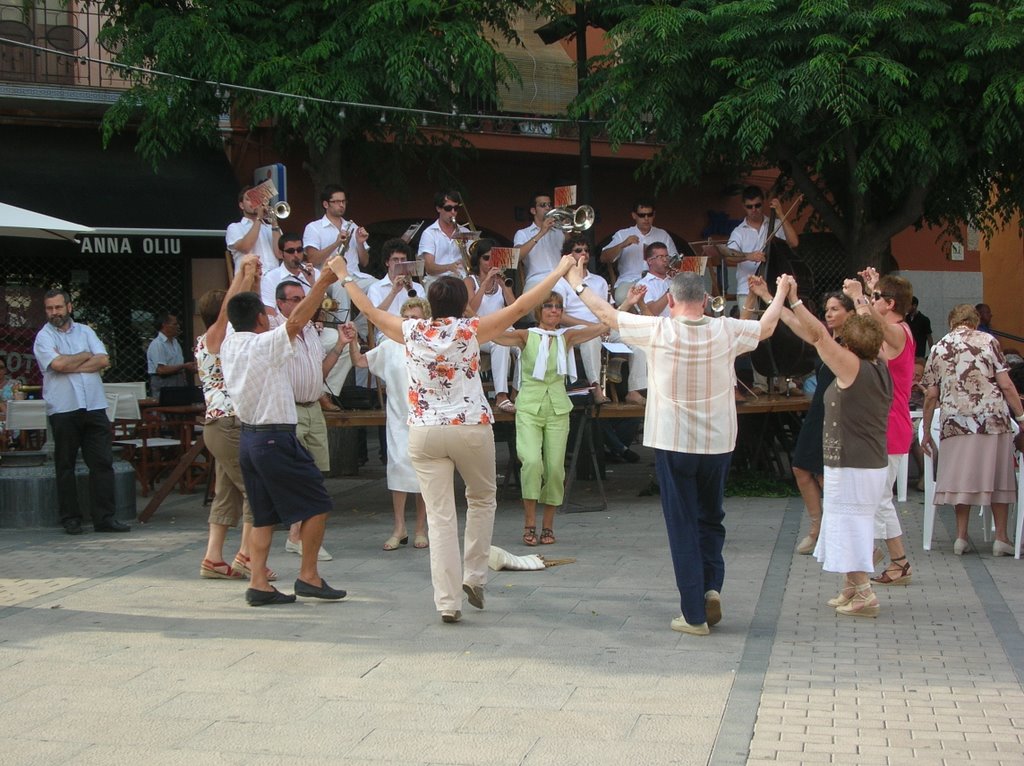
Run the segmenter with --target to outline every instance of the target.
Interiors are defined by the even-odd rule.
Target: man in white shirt
[[[246,602],[253,606],[292,603],[296,596],[280,593],[268,582],[266,563],[275,524],[303,522],[303,554],[295,590],[296,595],[336,600],[345,597],[345,591],[331,588],[318,573],[317,558],[332,503],[313,457],[296,438],[297,411],[287,363],[294,354],[296,341],[318,309],[328,288],[338,277],[327,268],[316,281],[308,294],[299,301],[285,323],[273,329],[260,297],[254,293],[240,293],[228,302],[228,318],[236,331],[222,342],[221,359],[225,383],[242,425],[240,440],[240,459],[246,491],[253,512],[254,524],[250,540],[251,587],[246,591]]]
[[[150,381],[150,393],[153,398],[160,400],[160,391],[164,388],[190,385],[189,374],[197,371],[195,362],[184,362],[182,347],[177,339],[180,333],[180,322],[175,314],[167,314],[162,317],[159,331],[147,348],[147,370]]]
[[[405,301],[412,297],[426,298],[426,292],[422,286],[407,275],[398,276],[399,265],[407,262],[413,254],[409,245],[399,238],[393,238],[383,243],[382,250],[388,270],[387,275],[373,284],[367,291],[367,297],[378,308],[396,316],[401,316],[401,307]],[[376,334],[378,343],[381,339],[382,335],[378,329]]]
[[[291,282],[300,285],[306,295],[320,275],[320,271],[304,261],[303,241],[297,234],[287,233],[281,236],[278,242],[281,265],[262,277],[260,287],[261,297],[268,314],[274,317],[278,312],[277,288],[283,282]],[[352,366],[347,344],[341,350],[339,357],[322,383],[322,392],[319,398],[321,408],[328,411],[336,411],[340,409],[331,398],[331,394],[339,395]],[[337,346],[339,335],[336,328],[324,326],[320,333],[320,342],[325,354]],[[328,289],[328,296],[342,304],[339,298],[343,298],[346,306],[350,305],[348,296],[332,284]]]
[[[254,207],[245,196],[254,186],[247,186],[239,193],[238,206],[242,213],[242,220],[228,225],[225,238],[227,248],[233,257],[234,269],[237,270],[244,255],[253,253],[259,256],[263,273],[267,273],[278,266],[274,237],[280,233],[280,227],[266,222],[268,211],[266,206]]]
[[[673,631],[706,636],[723,615],[720,594],[724,580],[724,490],[737,430],[735,401],[732,392],[735,355],[748,351],[774,332],[792,278],[781,276],[774,300],[758,322],[704,316],[708,298],[701,275],[680,272],[673,279],[669,297],[670,318],[637,316],[617,311],[584,283],[585,264],[577,264],[565,278],[599,320],[619,331],[623,340],[647,348],[650,373],[643,444],[655,450],[655,464],[682,614],[670,622]]]
[[[552,209],[551,195],[539,193],[533,196],[530,212],[533,217],[531,225],[516,232],[512,246],[520,248],[520,263],[525,265],[524,292],[540,281],[558,265],[561,257],[561,252],[567,233],[555,227],[553,219],[545,219],[545,215]]]
[[[667,246],[660,242],[653,242],[645,247],[645,260],[647,264],[647,274],[636,283],[638,287],[643,287],[645,291],[641,304],[649,315],[669,317],[668,296],[671,279],[668,275],[669,252]]]
[[[343,217],[347,209],[347,196],[343,186],[333,184],[325,186],[321,194],[321,203],[325,213],[323,217],[308,224],[305,228],[302,240],[309,262],[318,268],[330,256],[343,249],[350,276],[354,276],[361,289],[366,290],[376,279],[362,270],[369,264],[369,251],[366,243],[369,235],[366,229]]]
[[[748,280],[765,260],[764,249],[769,236],[768,221],[764,209],[764,193],[758,186],[747,186],[742,193],[743,206],[746,212],[745,219],[733,230],[727,245],[731,253],[726,259],[728,265],[736,268],[736,300],[741,307],[749,293]],[[783,215],[780,201],[774,197],[769,204],[776,214],[776,224],[781,223],[774,235],[795,249],[799,243],[799,238],[791,223]]]
[[[424,287],[429,289],[430,284],[440,276],[453,276],[463,280],[467,275],[461,250],[456,238],[456,234],[470,232],[467,227],[459,225],[456,220],[462,205],[462,198],[458,191],[451,190],[437,193],[433,202],[439,218],[422,233],[419,243],[420,256],[424,261]]]
[[[617,304],[625,302],[629,288],[639,280],[645,267],[644,248],[651,242],[662,242],[668,249],[670,257],[675,258],[678,254],[675,243],[667,231],[654,226],[655,208],[652,202],[645,200],[640,200],[635,203],[631,215],[635,225],[615,232],[608,245],[601,251],[600,262],[608,264],[614,263],[617,271],[614,296]]]

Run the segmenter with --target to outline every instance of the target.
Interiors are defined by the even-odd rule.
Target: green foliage
[[[653,130],[664,146],[647,170],[664,184],[692,182],[708,171],[741,174],[757,167],[778,167],[816,213],[815,220],[835,233],[854,264],[876,262],[891,236],[910,225],[931,224],[956,229],[967,222],[988,231],[1024,207],[1024,153],[1020,152],[1024,118],[1024,0],[982,3],[914,0],[760,0],[655,2],[613,3],[622,20],[610,33],[615,49],[595,63],[574,113],[604,118],[613,141],[621,144]]]
[[[337,167],[323,168],[339,158],[344,145],[349,156],[358,155],[367,138],[379,137],[386,131],[390,140],[414,144],[422,142],[416,118],[389,113],[386,129],[376,112],[348,107],[342,117],[338,106],[318,102],[322,99],[452,112],[493,108],[499,84],[514,77],[514,70],[489,42],[489,35],[515,40],[513,24],[520,9],[535,6],[540,2],[496,0],[272,0],[257,2],[251,0],[93,0],[112,19],[100,38],[120,63],[149,68],[203,81],[246,86],[241,90],[136,73],[132,87],[104,118],[106,137],[137,124],[140,152],[155,165],[190,142],[219,142],[221,116],[228,113],[250,127],[275,126],[275,137],[284,145],[299,141],[307,150],[313,175],[339,176]],[[307,98],[301,102],[274,93],[298,94]]]

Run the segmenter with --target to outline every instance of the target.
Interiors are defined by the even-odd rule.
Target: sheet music
[[[407,244],[409,244],[423,226],[426,221],[421,221],[418,223],[410,225],[400,238]]]

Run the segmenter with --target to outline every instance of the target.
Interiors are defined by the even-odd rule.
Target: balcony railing
[[[33,3],[0,3],[0,82],[70,87],[123,89],[129,86],[105,61],[111,60],[111,52],[100,45],[97,39],[104,20],[103,16],[91,8],[82,8],[77,2],[42,1]]]

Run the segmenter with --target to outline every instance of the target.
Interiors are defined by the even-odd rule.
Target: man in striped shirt
[[[643,445],[655,448],[655,463],[682,613],[670,623],[674,631],[703,636],[721,619],[720,593],[724,579],[724,489],[737,431],[736,409],[733,391],[735,384],[734,359],[771,335],[779,319],[790,276],[781,276],[776,297],[758,322],[705,316],[708,298],[702,277],[693,273],[676,274],[668,292],[669,317],[638,316],[618,311],[585,285],[585,257],[564,277],[600,322],[618,330],[622,341],[645,349],[649,374]]]

